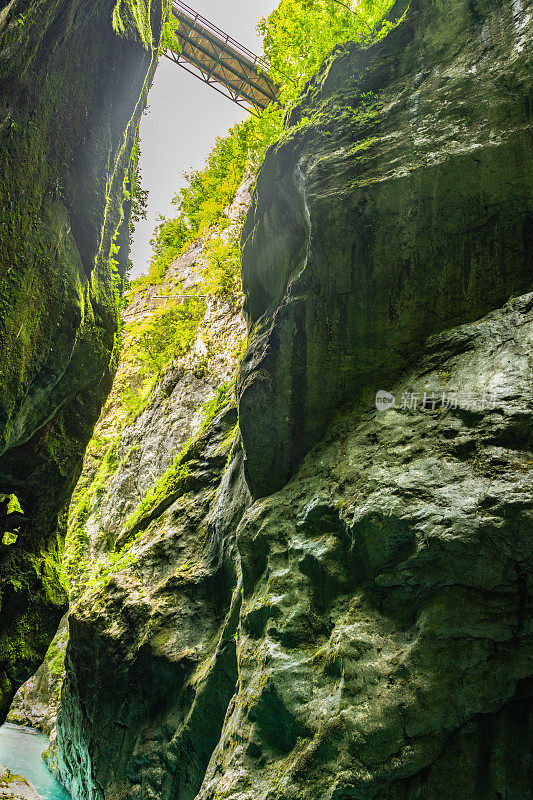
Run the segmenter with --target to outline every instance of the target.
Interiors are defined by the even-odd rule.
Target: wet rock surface
[[[217,742],[237,678],[235,635],[238,621],[237,564],[234,537],[235,517],[239,516],[250,497],[236,463],[223,472],[231,450],[237,417],[234,405],[222,410],[181,462],[187,473],[186,484],[173,484],[159,507],[140,521],[137,539],[126,549],[124,555],[102,579],[88,586],[70,615],[70,639],[58,726],[56,774],[75,797],[92,798],[107,796],[195,797],[211,754]]]
[[[44,661],[35,674],[19,689],[10,707],[7,720],[14,724],[29,727],[50,735],[55,727],[61,688],[64,676],[64,660],[68,637],[68,626],[67,615],[65,615],[51,644]]]
[[[532,375],[533,295],[526,295],[480,321],[434,337],[420,353],[420,365],[391,389],[398,405],[385,412],[362,408],[337,420],[322,445],[311,452],[293,480],[282,491],[249,508],[237,530],[244,594],[238,644],[239,690],[232,701],[222,736],[199,799],[262,800],[268,798],[458,798],[472,800],[503,797],[528,798],[530,760],[524,744],[531,729],[531,540],[533,500]],[[458,407],[442,408],[442,397],[458,397]],[[490,407],[482,408],[484,396],[491,394]],[[417,396],[418,408],[408,408]]]
[[[94,798],[107,794],[151,792],[154,797],[193,796],[200,786],[210,756],[216,744],[236,681],[235,642],[239,596],[233,594],[236,586],[235,521],[250,498],[242,473],[242,457],[228,464],[238,431],[234,388],[237,361],[246,332],[241,300],[234,304],[214,296],[206,299],[205,312],[190,350],[174,360],[136,416],[124,419],[124,393],[135,391],[140,379],[130,358],[132,342],[127,338],[113,391],[97,426],[95,439],[113,437],[113,467],[103,483],[98,480],[98,463],[90,446],[74,503],[84,489],[98,484],[83,519],[84,558],[89,566],[73,588],[73,605],[70,615],[70,645],[59,719],[47,756],[48,765],[75,797]],[[123,316],[135,336],[135,323],[158,311],[155,297],[180,292],[200,292],[208,236],[194,244],[169,267],[163,285],[142,287],[132,298]],[[242,222],[249,198],[246,181],[236,196],[234,223]]]
[[[0,798],[7,800],[42,800],[32,785],[24,778],[20,776],[14,775],[4,767],[0,765]]]
[[[530,619],[531,533],[533,498],[532,376],[533,296],[527,294],[479,321],[431,338],[420,354],[419,365],[389,389],[397,403],[387,411],[376,411],[372,397],[339,417],[282,492],[250,505],[238,447],[229,460],[218,448],[236,412],[224,410],[194,448],[194,488],[180,497],[170,494],[163,511],[150,516],[128,556],[81,600],[71,616],[71,640],[59,727],[59,775],[77,798],[140,797],[249,800],[367,798],[492,800],[502,796],[523,800],[529,791],[526,741],[530,731],[531,623]]]
[[[94,4],[56,0],[45,4],[16,0],[3,5],[0,15],[0,214],[2,229],[0,252],[0,465],[0,535],[11,534],[0,543],[1,616],[0,649],[0,715],[2,719],[16,690],[39,667],[66,607],[66,593],[58,571],[68,503],[80,473],[84,452],[109,390],[116,365],[118,316],[118,273],[127,267],[128,209],[123,197],[137,125],[156,65],[163,7],[162,2],[128,2],[109,0]],[[13,516],[6,518],[6,510],[14,495],[21,507],[22,522],[13,530]]]

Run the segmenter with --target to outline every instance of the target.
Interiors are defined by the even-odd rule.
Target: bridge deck
[[[279,89],[268,76],[267,66],[262,60],[196,12],[180,0],[173,0],[173,14],[177,21],[176,34],[176,49],[167,52],[168,57],[185,69],[240,105],[250,110],[263,110],[278,98]]]

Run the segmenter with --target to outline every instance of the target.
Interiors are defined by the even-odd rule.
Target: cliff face
[[[525,744],[531,733],[530,593],[533,486],[532,378],[533,294],[526,295],[472,324],[430,338],[419,352],[419,364],[389,388],[397,405],[383,412],[364,404],[339,417],[285,488],[267,499],[251,504],[243,473],[242,451],[234,441],[236,412],[223,398],[203,431],[179,457],[179,468],[160,483],[108,569],[91,581],[71,614],[67,672],[58,727],[57,774],[76,797],[223,800],[353,800],[361,798],[427,800],[523,800],[528,797],[530,761]]]
[[[31,727],[50,736],[55,727],[60,698],[61,687],[64,677],[64,667],[65,655],[68,639],[68,621],[65,615],[41,665],[37,671],[18,691],[9,709],[7,721],[14,724]]]
[[[116,381],[87,453],[82,477],[75,494],[67,547],[83,565],[74,581],[67,666],[57,730],[46,759],[58,777],[76,797],[91,798],[139,790],[147,779],[158,797],[172,797],[178,786],[199,788],[211,753],[216,744],[236,681],[235,636],[237,618],[232,597],[237,580],[233,522],[249,499],[246,484],[234,482],[235,467],[225,470],[236,434],[235,373],[246,330],[242,312],[242,297],[235,304],[216,297],[206,298],[204,312],[190,347],[156,383],[144,406],[132,414],[127,400],[141,391],[134,346],[144,323],[158,318],[158,296],[201,294],[208,237],[195,243],[169,267],[163,285],[141,287],[124,312],[125,342]],[[242,208],[250,204],[246,181],[236,197],[234,225],[242,226]],[[181,764],[178,780],[169,764]],[[181,308],[172,299],[163,308]],[[225,518],[229,496],[230,519]],[[209,533],[216,528],[216,543]]]
[[[24,778],[11,773],[4,767],[0,766],[0,798],[6,798],[6,800],[40,800],[40,797],[32,785]]]
[[[231,451],[238,413],[231,401],[222,397],[209,424],[180,455],[178,464],[157,487],[157,494],[145,506],[133,530],[122,532],[109,568],[90,582],[70,615],[70,637],[57,731],[56,775],[75,797],[85,798],[153,796],[162,799],[193,797],[199,789],[211,755],[217,743],[237,679],[236,646],[239,595],[233,593],[238,580],[233,525],[248,500],[246,485],[235,480],[235,466],[223,473]],[[230,501],[231,513],[224,503]]]
[[[389,388],[397,406],[382,412],[365,405],[340,418],[284,489],[250,508],[237,529],[243,592],[237,655],[239,683],[198,800],[334,799],[427,800],[524,800],[530,796],[530,754],[524,744],[531,732],[531,595],[533,480],[532,376],[533,295],[529,293],[479,321],[432,337],[420,351],[418,366]]]
[[[531,575],[533,311],[531,133],[531,2],[413,0],[394,7],[406,16],[383,40],[364,52],[349,44],[336,50],[292,113],[287,131],[262,168],[244,234],[244,278],[252,332],[240,373],[238,421],[230,392],[207,404],[202,425],[173,461],[132,513],[94,517],[89,530],[108,534],[114,553],[83,587],[72,613],[58,736],[57,771],[76,797],[87,799],[244,800],[524,800],[529,797],[527,739],[531,723],[531,623],[528,603]],[[105,515],[127,498],[138,473],[123,463],[98,498]],[[159,386],[135,436],[158,440],[166,397],[173,395],[174,377],[166,392]]]
[[[0,635],[0,717],[17,689],[38,667],[65,609],[66,596],[58,570],[66,510],[81,468],[84,451],[110,386],[116,364],[117,298],[118,273],[127,264],[128,210],[124,190],[136,128],[156,64],[163,6],[162,0],[104,0],[98,3],[64,0],[43,3],[26,0],[12,0],[0,10],[0,218],[2,229],[0,254],[0,498],[2,502],[1,534],[8,533],[0,547],[2,629]],[[7,499],[16,497],[22,519],[7,515]]]
[[[248,481],[255,497],[280,489],[310,447],[319,439],[335,408],[358,398],[363,390],[392,380],[427,335],[478,317],[532,286],[531,145],[531,2],[460,0],[450,3],[414,1],[399,26],[369,50],[362,51],[355,45],[338,48],[308,87],[299,106],[292,112],[286,137],[268,155],[259,176],[255,200],[243,234],[243,279],[254,336],[242,369],[239,410]],[[391,16],[397,20],[409,3],[397,2]]]

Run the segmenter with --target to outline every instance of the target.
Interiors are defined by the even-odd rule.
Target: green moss
[[[21,784],[26,787],[30,785],[24,777],[16,775],[9,772],[3,775],[0,779],[0,786],[6,787],[16,782],[16,783]],[[11,794],[13,795],[8,796],[16,799],[17,795]]]
[[[121,461],[116,458],[120,437],[110,443],[93,480],[78,492],[72,505],[65,554],[65,564],[72,592],[76,593],[81,589],[91,592],[105,586],[117,572],[128,568],[136,562],[137,554],[132,546],[154,518],[158,516],[174,502],[189,491],[194,480],[192,469],[202,438],[216,416],[234,401],[234,382],[228,382],[220,387],[216,395],[202,407],[203,415],[202,423],[196,434],[185,444],[172,465],[146,494],[135,510],[127,520],[115,547],[115,552],[107,555],[94,569],[87,560],[90,543],[86,528],[87,520],[97,507],[99,498],[104,493],[110,478],[131,456],[139,446],[135,444]],[[228,437],[228,447],[232,444]]]
[[[65,545],[65,550],[63,562],[68,578],[71,591],[80,582],[90,569],[87,559],[89,552],[90,541],[86,528],[87,521],[104,493],[110,479],[120,465],[118,458],[119,439],[117,438],[109,443],[92,482],[86,487],[81,488],[74,497],[70,508],[68,530]]]
[[[127,520],[119,541],[121,543],[137,533],[142,525],[146,523],[151,517],[161,512],[162,506],[172,502],[188,490],[190,471],[188,467],[182,463],[189,451],[185,450],[177,456],[173,464],[158,480],[154,486],[145,495],[141,502]]]
[[[73,0],[67,4],[52,0],[46,3],[26,2],[6,5],[1,14],[0,51],[9,55],[0,62],[0,170],[3,179],[0,200],[0,353],[2,380],[0,384],[0,437],[2,492],[31,498],[31,525],[9,549],[9,564],[2,585],[4,623],[0,643],[2,701],[8,699],[13,687],[27,678],[41,662],[66,601],[60,562],[64,513],[80,467],[84,451],[110,385],[118,354],[118,267],[127,264],[126,247],[117,252],[126,220],[123,188],[136,131],[158,56],[162,0],[117,3],[115,8]],[[88,514],[87,498],[80,497],[79,522]],[[33,627],[26,625],[31,611]]]
[[[47,652],[45,659],[49,671],[54,675],[59,677],[63,675],[65,670],[65,660],[68,637],[68,632],[64,632],[66,633],[60,637],[56,637],[52,642]]]
[[[206,245],[205,252],[206,265],[204,269],[204,281],[202,287],[202,291],[212,296],[220,298],[229,302],[235,307],[242,300],[241,264],[240,243],[237,237],[232,237],[228,239],[223,239],[219,237],[210,237]]]
[[[23,513],[21,505],[16,495],[11,493],[9,500],[8,509],[7,507],[7,512],[10,513],[16,512]]]
[[[140,39],[147,50],[152,49],[154,38],[151,25],[152,0],[118,0],[113,10],[112,19],[113,28],[118,35],[128,39]]]
[[[122,547],[150,523],[152,519],[159,515],[182,495],[189,491],[191,484],[191,472],[190,465],[195,459],[199,443],[215,417],[225,408],[234,401],[234,382],[228,381],[220,387],[215,396],[202,407],[203,416],[202,423],[195,435],[189,439],[175,459],[172,465],[146,494],[135,510],[127,519],[122,532],[117,542],[117,547]]]

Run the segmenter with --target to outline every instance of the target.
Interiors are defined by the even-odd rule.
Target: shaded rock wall
[[[255,497],[280,489],[308,449],[320,438],[335,409],[354,400],[366,386],[392,379],[428,334],[481,316],[514,295],[531,289],[533,277],[532,119],[531,2],[456,0],[453,4],[415,0],[396,29],[370,49],[362,51],[355,44],[338,47],[309,86],[288,120],[289,128],[280,144],[270,150],[259,175],[255,198],[243,234],[243,280],[254,337],[242,369],[239,410],[249,484]],[[407,2],[398,1],[390,14],[394,19],[407,9]]]
[[[74,535],[81,539],[79,557],[84,559],[88,571],[94,570],[100,556],[105,556],[114,548],[129,517],[171,466],[189,440],[197,434],[204,421],[206,404],[212,403],[223,386],[234,382],[238,361],[246,334],[246,326],[242,312],[242,295],[232,299],[203,295],[207,254],[212,237],[216,240],[220,232],[215,230],[188,247],[169,267],[162,284],[141,284],[133,291],[123,312],[123,348],[113,387],[96,427],[85,458],[83,471],[71,504],[67,558],[71,558]],[[190,347],[176,355],[161,375],[146,370],[146,365],[139,360],[137,345],[139,336],[143,336],[139,323],[157,321],[160,310],[179,310],[183,295],[204,297],[204,305]],[[240,228],[250,201],[249,180],[245,180],[235,199],[244,204],[224,233],[233,235],[235,227]],[[78,579],[71,573],[71,588],[76,596]],[[161,303],[156,299],[166,296],[177,298]],[[229,209],[230,215],[235,210],[233,204]],[[84,581],[80,574],[80,590]]]
[[[116,364],[117,298],[118,273],[127,263],[128,220],[123,191],[137,125],[156,64],[163,6],[162,0],[101,0],[97,3],[66,0],[43,2],[12,0],[0,10],[0,226],[0,496],[17,496],[26,519],[15,543],[1,545],[0,717],[4,714],[15,691],[40,664],[65,608],[66,596],[57,569],[68,502],[80,472],[84,451],[111,383]]]
[[[59,628],[48,650],[44,661],[36,672],[18,691],[9,709],[7,721],[14,724],[31,727],[44,733],[50,735],[55,727],[60,698],[61,687],[64,676],[64,665],[65,655],[68,639],[68,629],[67,614],[61,621]]]
[[[531,763],[526,742],[531,732],[531,608],[533,475],[532,384],[533,298],[531,293],[480,320],[431,338],[419,352],[419,364],[392,387],[397,406],[380,413],[371,401],[340,417],[283,490],[251,505],[244,478],[241,448],[231,446],[235,417],[231,404],[221,410],[182,461],[190,470],[187,483],[170,482],[154,507],[147,509],[135,539],[111,568],[88,587],[72,612],[70,644],[58,731],[57,774],[78,798],[152,797],[161,800],[357,800],[369,798],[408,800],[528,800]]]
[[[195,798],[216,744],[237,682],[236,639],[240,594],[236,592],[235,521],[248,501],[247,487],[233,466],[219,483],[231,450],[237,416],[234,404],[223,407],[180,463],[188,471],[185,483],[177,479],[168,485],[159,505],[149,510],[139,525],[140,530],[102,579],[92,581],[70,614],[70,636],[57,732],[56,775],[75,797],[92,800],[109,797]]]
[[[532,617],[531,608],[533,493],[533,407],[532,376],[533,296],[529,293],[479,321],[431,338],[419,352],[419,365],[392,387],[397,405],[383,413],[366,404],[339,419],[284,489],[248,509],[236,533],[244,586],[237,650],[239,685],[198,800],[317,800],[420,800],[528,800],[531,757],[526,741],[531,734]],[[458,401],[442,406],[442,396]],[[483,395],[492,397],[483,408]]]

